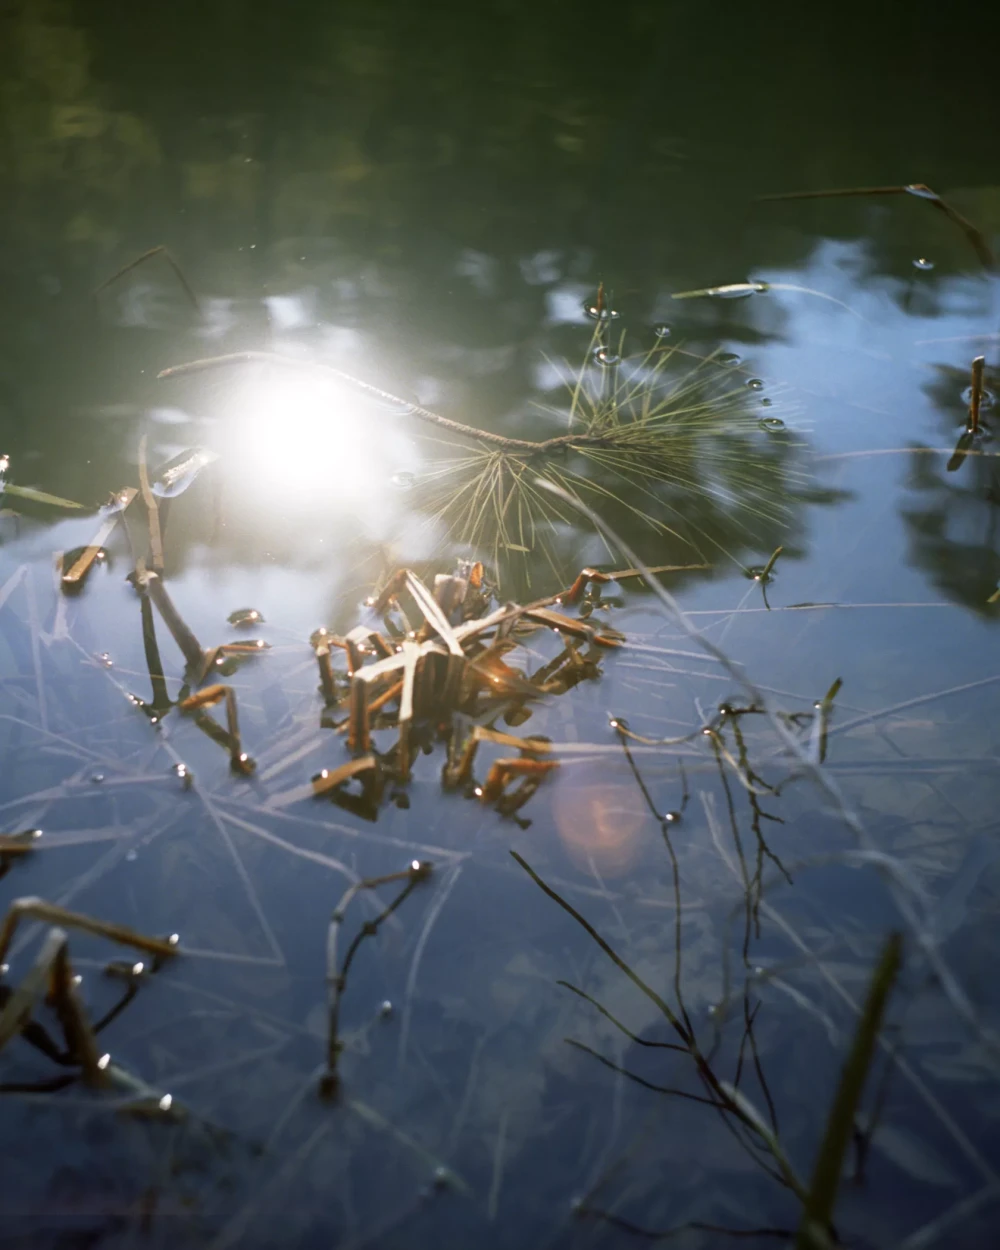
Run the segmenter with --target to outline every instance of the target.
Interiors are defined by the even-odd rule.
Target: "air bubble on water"
[[[404,471],[393,473],[390,479],[391,485],[396,489],[402,492],[407,492],[413,489],[416,480],[415,476],[412,472]]]
[[[246,627],[258,624],[264,623],[264,618],[261,612],[253,608],[244,608],[232,611],[227,618],[228,623],[236,627]]]
[[[921,184],[910,184],[905,187],[906,192],[919,198],[934,200],[939,200],[938,195],[928,187]]]
[[[741,358],[738,354],[731,352],[724,352],[717,357],[718,363],[728,366],[734,366],[741,363]]]
[[[594,320],[606,321],[619,319],[620,315],[619,311],[609,308],[606,304],[600,308],[595,299],[589,298],[583,302],[583,308],[586,315]]]
[[[104,773],[98,773],[91,774],[90,781],[95,784],[101,784],[105,779]]]
[[[921,271],[929,271],[934,269],[936,263],[926,258],[921,257],[913,259],[912,263],[914,268]]]
[[[763,417],[758,423],[759,427],[764,430],[770,432],[775,432],[785,429],[785,423],[781,418],[775,417]]]
[[[389,1000],[384,1000],[380,1005],[379,1010],[379,1014],[382,1018],[386,1018],[392,1015],[394,1010],[392,1002]]]
[[[659,339],[664,339],[670,337],[672,330],[670,326],[664,323],[659,323],[654,328],[654,334]]]
[[[159,1109],[164,1112],[169,1111],[172,1105],[172,1095],[166,1094],[160,1098],[158,1105]]]
[[[772,398],[765,397],[760,400],[761,406],[768,407],[772,406],[773,402]]]
[[[623,732],[628,732],[629,728],[628,722],[624,717],[611,717],[609,723],[611,728],[615,730],[619,730]]]
[[[99,654],[96,658],[101,665],[106,668],[111,668],[113,665],[110,655],[106,652]]]
[[[681,821],[681,814],[676,811],[667,811],[662,818],[663,822],[669,824],[675,824]]]
[[[597,363],[605,367],[613,367],[620,363],[621,357],[611,348],[602,346],[596,349],[594,356]]]
[[[756,377],[754,377],[747,380],[746,385],[749,389],[756,390],[762,390],[765,384],[763,380]]]
[[[138,856],[138,852],[134,848],[130,848],[125,854],[126,861],[131,862],[135,862]]]

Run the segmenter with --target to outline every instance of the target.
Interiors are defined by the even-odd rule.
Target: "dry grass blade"
[[[167,938],[156,938],[141,933],[126,926],[100,920],[45,901],[38,897],[30,896],[12,900],[0,930],[0,964],[4,961],[19,923],[25,918],[74,928],[164,958],[172,957],[178,953],[178,936],[174,934]]]

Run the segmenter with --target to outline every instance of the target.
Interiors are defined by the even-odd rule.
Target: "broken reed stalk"
[[[13,988],[0,1013],[0,1050],[28,1024],[36,1003],[45,993],[49,985],[53,966],[59,950],[65,939],[65,933],[58,929],[52,929],[47,935],[33,964],[17,986]]]
[[[338,1061],[342,1046],[339,1039],[340,1006],[352,962],[363,940],[376,935],[380,926],[395,912],[414,889],[430,875],[433,865],[427,861],[413,860],[406,870],[360,881],[348,888],[332,914],[328,931],[326,956],[328,995],[328,1032],[327,1065],[320,1087],[322,1097],[333,1097],[339,1088]],[[349,946],[342,965],[338,967],[337,950],[339,931],[349,904],[359,892],[395,882],[406,882],[405,886],[374,920],[365,922],[360,928]]]
[[[921,183],[896,186],[882,186],[771,194],[757,197],[759,202],[771,202],[796,200],[906,194],[929,202],[962,230],[981,263],[989,270],[996,267],[996,257],[981,231],[928,186]]]
[[[230,753],[230,761],[233,771],[248,775],[255,770],[256,764],[243,749],[239,725],[236,695],[232,688],[220,682],[200,690],[182,700],[179,705],[181,712],[193,712],[196,723],[211,737],[219,742]],[[223,729],[205,712],[206,708],[214,706],[224,700],[226,705],[227,728]]]
[[[338,700],[331,661],[330,645],[325,642],[321,642],[314,648],[319,670],[321,689],[325,704],[329,706],[335,704]]]
[[[166,938],[150,937],[126,926],[104,921],[49,903],[37,896],[26,896],[12,901],[0,929],[0,965],[4,961],[20,921],[25,918],[73,928],[164,958],[178,954],[178,937],[175,933]]]
[[[158,245],[151,248],[123,266],[97,287],[94,292],[95,297],[143,263],[161,254],[170,266],[196,311],[201,311],[198,299],[180,267],[169,250],[165,245]]]
[[[120,505],[114,513],[106,519],[90,544],[86,546],[70,568],[62,574],[61,582],[64,589],[73,590],[80,589],[94,562],[99,556],[120,518],[137,494],[136,488],[127,488],[116,495]]]
[[[982,354],[973,359],[971,370],[971,380],[970,403],[968,423],[969,431],[975,434],[980,432],[980,415],[983,398],[984,388],[983,378],[984,372],[985,358]]]
[[[142,498],[147,510],[150,544],[151,570],[157,573],[162,573],[164,565],[162,541],[157,500],[151,489],[148,474],[146,451],[147,447],[147,435],[143,434],[140,440],[138,454],[138,473]]]
[[[829,1232],[845,1154],[853,1133],[856,1113],[864,1088],[878,1039],[887,1002],[902,965],[902,936],[897,932],[887,937],[878,963],[873,973],[848,1058],[845,1062],[815,1164],[796,1240],[796,1250],[821,1250],[829,1245]]]
[[[600,447],[609,445],[615,440],[609,435],[566,435],[554,437],[540,442],[508,437],[466,425],[419,405],[413,405],[393,394],[332,365],[314,361],[305,361],[263,351],[246,351],[195,360],[164,369],[157,375],[158,379],[166,379],[206,370],[240,364],[255,363],[271,364],[303,372],[316,374],[347,383],[377,398],[399,405],[407,416],[412,416],[455,434],[485,442],[501,450],[516,453],[528,458],[574,447]]]
[[[369,682],[358,673],[351,678],[350,695],[350,714],[348,744],[351,750],[358,754],[370,752],[371,744],[368,696]]]
[[[81,1065],[85,1082],[95,1088],[107,1083],[100,1061],[101,1055],[95,1035],[78,992],[68,954],[68,938],[64,930],[56,928],[49,932],[60,939],[50,978],[50,995],[65,1038],[67,1049]]]
[[[30,829],[7,835],[0,835],[0,859],[4,856],[23,856],[33,851],[37,842],[42,836],[42,829]]]

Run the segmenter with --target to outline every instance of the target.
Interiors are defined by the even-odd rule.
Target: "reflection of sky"
[[[865,243],[819,242],[806,266],[786,272],[763,269],[753,278],[810,288],[844,302],[857,316],[827,301],[802,292],[776,291],[750,297],[754,324],[767,329],[773,320],[768,307],[773,302],[781,309],[780,336],[752,354],[761,377],[799,391],[809,418],[810,437],[818,450],[829,452],[904,445],[920,438],[939,446],[941,421],[922,388],[933,379],[933,366],[939,362],[966,368],[983,346],[970,339],[994,328],[995,302],[987,279],[981,276],[948,276],[915,270],[906,286],[917,294],[923,286],[932,288],[937,301],[932,318],[903,307],[904,283],[884,276],[858,281],[865,268]],[[959,390],[955,395],[957,421],[963,416]],[[928,341],[966,338],[967,342]]]

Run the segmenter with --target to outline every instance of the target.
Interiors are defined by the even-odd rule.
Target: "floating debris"
[[[160,498],[174,498],[185,492],[193,483],[203,469],[218,459],[218,453],[203,447],[196,447],[187,450],[169,461],[160,468],[151,484],[152,493]]]
[[[672,294],[671,299],[685,299],[703,297],[708,297],[726,299],[734,299],[745,298],[758,293],[765,293],[772,288],[765,282],[746,281],[696,289]]]
[[[243,628],[265,623],[265,618],[257,609],[249,608],[234,610],[227,618],[227,622],[237,628]]]
[[[554,609],[577,602],[589,584],[611,581],[612,575],[586,568],[567,591],[533,603],[496,606],[484,587],[484,571],[479,563],[462,567],[457,575],[437,575],[432,592],[412,571],[403,568],[364,606],[382,616],[385,631],[361,625],[342,637],[322,627],[311,635],[325,708],[321,722],[344,736],[355,759],[320,771],[312,778],[310,791],[373,818],[389,780],[406,783],[415,752],[440,736],[449,743],[442,783],[449,789],[464,787],[503,814],[514,814],[558,764],[541,740],[497,733],[473,722],[489,715],[504,715],[509,724],[522,724],[531,714],[527,704],[546,695],[562,693],[581,681],[598,677],[601,652],[623,645],[623,636],[609,626]],[[562,638],[562,649],[530,675],[508,663],[507,657],[538,629],[549,629]],[[492,761],[485,783],[477,787],[471,769],[480,743],[514,747],[519,754]],[[414,603],[423,621],[414,628],[411,610],[400,606],[404,595]],[[376,747],[376,735],[395,730],[395,739],[385,748]],[[346,671],[333,669],[332,653],[343,652]],[[297,800],[298,789],[272,800],[279,804]],[[402,792],[396,785],[389,797],[397,803]],[[613,576],[634,575],[634,569]]]

